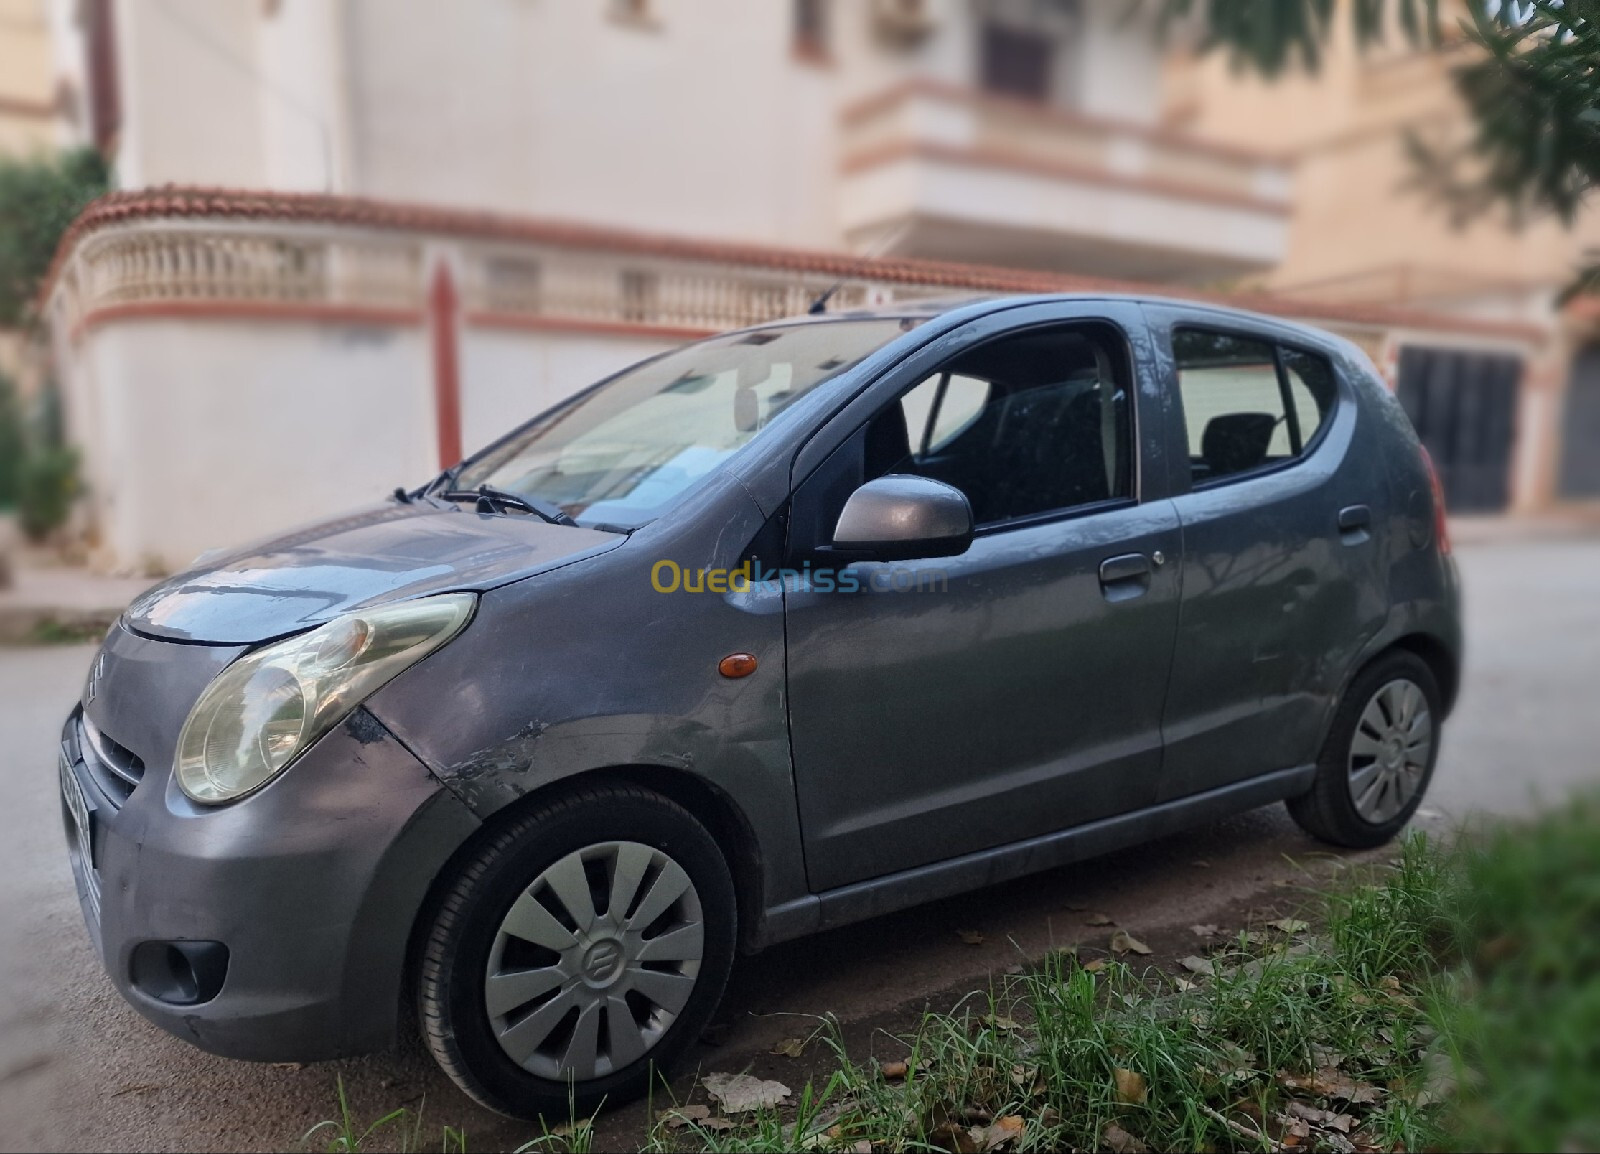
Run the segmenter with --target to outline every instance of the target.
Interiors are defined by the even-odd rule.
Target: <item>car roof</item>
[[[978,293],[917,298],[891,302],[878,306],[826,312],[772,323],[868,319],[912,319],[927,321],[958,313],[965,314],[962,319],[971,319],[1007,309],[1044,303],[1114,301],[1135,304],[1151,304],[1182,311],[1225,324],[1229,320],[1247,325],[1294,332],[1308,341],[1325,346],[1345,343],[1336,335],[1309,325],[1272,315],[1204,301],[1150,294],[1095,292],[1043,294],[990,294]]]

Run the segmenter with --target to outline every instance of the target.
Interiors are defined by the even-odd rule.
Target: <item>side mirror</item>
[[[848,498],[834,531],[832,551],[855,560],[891,561],[956,556],[966,551],[973,539],[974,527],[970,506],[963,492],[943,483],[914,475],[893,474],[862,484]]]

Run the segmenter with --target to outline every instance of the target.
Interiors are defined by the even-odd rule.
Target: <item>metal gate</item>
[[[1397,394],[1439,472],[1448,508],[1453,512],[1497,513],[1508,507],[1510,496],[1510,470],[1522,360],[1514,355],[1407,346],[1400,351]]]
[[[1583,500],[1600,498],[1600,345],[1590,345],[1579,352],[1574,361],[1563,416],[1562,459],[1558,490],[1561,498]]]

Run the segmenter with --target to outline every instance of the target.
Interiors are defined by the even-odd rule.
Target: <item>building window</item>
[[[644,27],[656,27],[657,21],[654,3],[650,0],[609,0],[609,12],[611,19],[617,22]]]
[[[1051,99],[1057,40],[1046,32],[991,21],[982,24],[980,78],[982,87],[986,92],[1035,101],[1046,101]]]
[[[793,49],[798,57],[814,60],[827,60],[829,53],[829,0],[793,0]]]

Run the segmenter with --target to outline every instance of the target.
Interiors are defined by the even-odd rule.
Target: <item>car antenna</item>
[[[881,256],[901,239],[908,230],[908,225],[903,225],[882,237],[866,251],[858,256],[858,268],[854,274],[848,273],[840,277],[813,300],[807,310],[808,315],[824,315],[830,300],[845,283],[859,275],[862,265]]]

